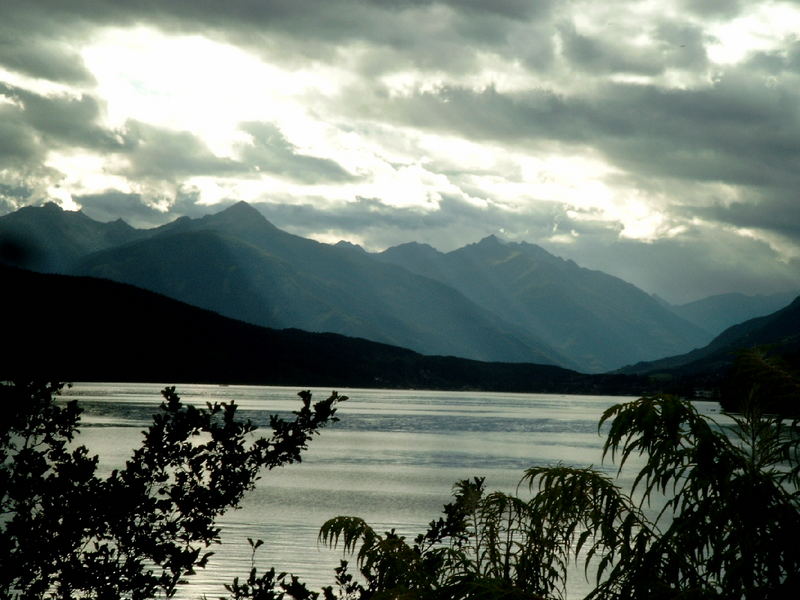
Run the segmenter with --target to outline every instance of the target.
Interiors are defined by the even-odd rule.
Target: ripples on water
[[[428,522],[438,517],[444,503],[449,502],[452,485],[460,479],[484,475],[488,489],[514,490],[524,468],[561,463],[578,466],[600,466],[602,440],[596,426],[604,409],[626,398],[591,396],[368,390],[338,390],[351,398],[338,409],[339,422],[323,430],[303,456],[303,462],[266,473],[238,510],[231,511],[220,520],[222,543],[210,549],[217,552],[206,569],[191,578],[182,598],[219,597],[234,576],[246,577],[251,564],[247,537],[265,540],[257,555],[256,566],[294,573],[313,587],[331,584],[341,553],[318,547],[316,540],[320,524],[336,515],[358,515],[381,532],[393,528],[411,538],[424,530]],[[65,398],[77,398],[85,409],[79,440],[100,456],[101,474],[123,465],[160,402],[160,386],[141,384],[78,384],[63,393]],[[299,407],[298,388],[180,385],[178,391],[184,401],[198,405],[216,401],[236,401],[243,415],[266,429],[271,414],[287,415]],[[570,597],[580,597],[586,588],[581,576],[571,589]],[[313,390],[315,399],[325,399],[331,390]],[[708,403],[703,409],[710,412],[715,405]]]

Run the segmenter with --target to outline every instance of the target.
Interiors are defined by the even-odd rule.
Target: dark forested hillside
[[[93,220],[81,212],[64,211],[53,202],[40,207],[24,207],[13,213],[0,217],[0,262],[9,262],[38,271],[49,272],[69,272],[80,258],[91,252],[115,246],[148,236],[149,232],[136,229],[120,220],[109,223],[101,223]]]
[[[293,329],[279,330],[259,327],[231,319],[132,286],[99,279],[34,273],[11,267],[0,267],[5,292],[0,298],[4,342],[0,351],[0,379],[34,376],[74,380],[244,383],[307,386],[354,387],[385,387],[579,393],[640,393],[642,378],[613,375],[590,376],[553,366],[511,363],[491,363],[437,356],[424,356],[410,350],[335,334],[315,334]]]
[[[800,296],[788,306],[769,315],[753,319],[728,328],[707,345],[691,352],[654,361],[638,363],[621,369],[620,373],[646,375],[664,380],[672,379],[712,383],[717,383],[729,370],[741,351],[754,348],[761,348],[773,355],[783,358],[796,367],[800,367]]]

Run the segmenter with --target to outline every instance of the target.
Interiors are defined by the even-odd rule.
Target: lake
[[[599,466],[614,473],[613,464],[601,465],[602,438],[597,429],[598,419],[607,406],[633,398],[474,392],[440,392],[409,390],[339,389],[351,399],[340,405],[337,423],[324,429],[312,442],[301,463],[265,473],[240,510],[231,511],[220,520],[222,543],[212,548],[216,553],[208,567],[192,577],[181,598],[217,597],[225,593],[222,584],[247,575],[251,563],[247,537],[265,540],[256,557],[257,567],[292,572],[315,589],[333,583],[333,567],[338,566],[342,552],[317,547],[317,533],[322,522],[337,515],[359,515],[379,531],[394,528],[411,539],[439,515],[457,479],[485,476],[487,490],[513,491],[524,469],[537,465]],[[84,409],[79,440],[100,456],[100,469],[103,474],[123,465],[160,402],[163,385],[80,383],[64,391],[63,398],[79,400]],[[243,415],[266,429],[270,413],[286,414],[299,407],[298,388],[244,386],[180,385],[176,389],[186,403],[199,404],[236,401]],[[570,585],[569,597],[581,597],[589,589],[579,570]],[[698,402],[700,412],[717,413],[717,403]],[[328,397],[330,389],[312,389],[315,401]]]

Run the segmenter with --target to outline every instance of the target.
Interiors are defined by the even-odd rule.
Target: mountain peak
[[[379,254],[389,258],[398,256],[413,257],[424,260],[428,260],[441,254],[438,250],[428,244],[412,241],[388,248]]]
[[[116,220],[112,221],[106,223],[106,225],[111,231],[122,232],[127,232],[134,231],[134,228],[122,218],[117,218]]]
[[[422,243],[413,241],[394,246],[394,248],[404,248],[428,251],[439,252],[437,250],[427,243]]]
[[[32,215],[59,215],[65,212],[59,205],[52,201],[48,201],[40,205],[28,205],[20,207],[17,211],[8,214],[11,215],[24,215],[28,217]]]
[[[81,210],[66,210],[56,203],[51,201],[48,201],[40,205],[30,205],[24,206],[14,212],[4,216],[3,218],[9,218],[13,221],[26,221],[39,226],[45,224],[58,227],[71,226],[75,224],[90,224],[90,226],[104,226],[105,224],[95,220],[87,215]]]
[[[346,240],[339,240],[334,246],[336,247],[348,249],[357,251],[361,253],[367,253],[362,246],[353,243]]]
[[[217,213],[203,217],[203,221],[229,225],[244,225],[248,227],[260,227],[267,226],[274,229],[274,227],[262,213],[250,204],[244,201],[239,201],[232,205]]]
[[[476,244],[479,246],[505,246],[504,241],[499,238],[494,234],[490,234],[482,239]]]
[[[505,241],[499,238],[495,234],[490,234],[477,242],[469,244],[451,252],[457,254],[466,253],[466,255],[473,255],[499,257],[507,255],[510,250],[509,244]]]
[[[257,218],[266,220],[262,214],[254,207],[245,201],[239,201],[216,214],[218,215],[227,215],[241,217]]]

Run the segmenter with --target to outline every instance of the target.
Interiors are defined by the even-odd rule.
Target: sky
[[[372,251],[415,240],[447,252],[493,234],[510,241],[534,243],[583,266],[608,272],[677,304],[723,292],[768,293],[800,289],[800,2],[725,0],[559,0],[227,0],[221,3],[192,0],[4,0],[0,5],[0,214],[50,201],[105,222],[120,218],[137,227],[153,227],[183,215],[200,216],[244,199],[280,228],[325,242],[350,241]]]

